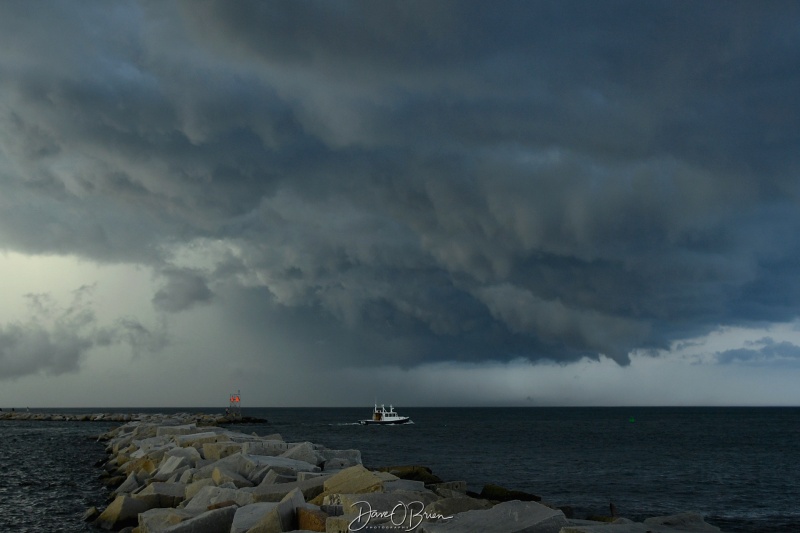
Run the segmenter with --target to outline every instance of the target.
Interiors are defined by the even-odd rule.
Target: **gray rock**
[[[487,500],[467,497],[464,494],[456,497],[445,498],[432,502],[425,507],[424,512],[429,516],[437,516],[441,515],[446,517],[473,510],[483,510],[491,508],[493,504]]]
[[[194,512],[202,512],[208,509],[211,505],[227,501],[235,501],[237,505],[242,506],[254,503],[253,495],[242,490],[212,486],[207,486],[202,488],[186,503],[184,507],[187,511]]]
[[[172,483],[154,482],[145,487],[132,497],[139,499],[145,499],[153,504],[154,507],[175,507],[181,503],[185,498],[185,493],[186,485],[179,483]],[[150,496],[154,498],[147,498]]]
[[[268,466],[281,474],[291,473],[296,476],[297,472],[319,472],[322,470],[317,466],[303,461],[290,458],[270,456],[248,455],[247,457],[256,464],[257,467]]]
[[[181,522],[192,518],[197,515],[183,510],[170,508],[155,508],[139,514],[138,519],[138,523],[139,533],[157,533],[161,532],[165,529]]]
[[[216,466],[212,473],[212,480],[218,485],[222,485],[226,483],[233,483],[237,488],[248,487],[252,487],[253,483],[243,476],[236,472],[231,471],[223,466]]]
[[[559,533],[649,533],[654,533],[661,530],[653,530],[641,523],[627,523],[623,524],[603,523],[594,522],[594,525],[569,525],[561,529]]]
[[[290,445],[280,440],[264,440],[260,441],[247,442],[243,443],[243,453],[251,455],[272,456],[278,456],[289,450]]]
[[[143,457],[150,458],[152,461],[157,462],[161,461],[169,450],[176,448],[175,443],[165,444],[165,445],[148,449],[146,453],[141,454]],[[134,459],[138,458],[139,449],[130,456]]]
[[[648,518],[642,523],[636,523],[626,519],[619,519],[612,523],[602,524],[595,523],[589,524],[576,524],[580,521],[571,520],[568,527],[562,528],[561,533],[685,533],[711,533],[721,531],[717,527],[707,523],[703,520],[702,516],[696,513],[683,513],[674,515]]]
[[[269,485],[281,483],[286,483],[296,481],[302,481],[310,478],[305,475],[312,476],[320,476],[324,474],[320,473],[300,472],[296,477],[281,475],[270,467],[263,467],[265,471],[259,485]]]
[[[132,472],[119,487],[117,487],[113,493],[115,495],[124,494],[128,494],[132,493],[141,487],[142,485],[134,472]]]
[[[317,466],[321,465],[325,462],[325,458],[315,449],[313,444],[309,442],[305,442],[295,445],[283,453],[279,456],[300,461]]]
[[[422,522],[419,532],[424,533],[442,533],[446,532],[469,533],[559,533],[568,523],[563,513],[534,502],[511,501],[499,504],[487,510],[473,510],[454,515],[451,519],[434,522]]]
[[[431,492],[426,489],[424,482],[420,481],[399,479],[384,482],[384,491],[387,492],[407,491],[422,492]]]
[[[296,517],[296,511],[298,507],[306,505],[302,495],[298,489],[294,489],[281,500],[276,507],[265,516],[248,531],[248,533],[277,533],[294,530],[297,522]]]
[[[382,490],[384,481],[381,477],[360,465],[358,465],[343,470],[325,481],[324,488],[326,493],[359,493],[376,492]]]
[[[451,481],[434,484],[429,484],[428,488],[437,492],[442,489],[459,492],[466,495],[467,489],[467,481]]]
[[[165,456],[170,457],[182,457],[186,459],[189,465],[189,466],[193,467],[202,459],[201,455],[197,449],[193,447],[189,447],[183,448],[175,447],[165,452]]]
[[[161,436],[165,436],[184,435],[197,432],[197,427],[195,423],[190,423],[192,424],[169,426],[159,426],[156,431],[156,435]]]
[[[131,497],[126,495],[120,495],[105,509],[95,521],[94,524],[98,527],[109,530],[114,529],[119,529],[128,525],[138,524],[138,514],[146,511],[151,508],[148,503]]]
[[[178,446],[185,447],[190,446],[198,448],[202,447],[204,443],[225,442],[230,441],[230,438],[226,435],[211,431],[207,431],[200,433],[193,433],[182,435],[176,435],[173,438]]]
[[[218,460],[236,453],[241,453],[243,450],[243,444],[234,442],[217,442],[213,443],[204,443],[202,447],[203,453],[203,458],[211,460]]]
[[[207,477],[211,477],[215,468],[222,467],[243,477],[254,483],[261,480],[268,469],[275,470],[278,474],[287,475],[294,477],[298,471],[306,471],[319,472],[320,468],[305,462],[283,457],[251,455],[236,453],[206,466],[196,469],[194,476],[195,480]]]
[[[181,473],[180,477],[177,481],[186,485],[193,481],[194,473],[195,469],[189,468]]]
[[[296,481],[303,481],[305,480],[323,476],[328,477],[336,473],[337,472],[333,472],[329,473],[324,471],[320,472],[298,472]],[[276,481],[279,482],[286,482],[284,481]]]
[[[253,527],[269,513],[278,506],[278,502],[258,502],[238,508],[235,514],[230,533],[245,533]]]
[[[326,521],[326,533],[351,533],[354,531],[369,531],[366,527],[371,525],[380,528],[380,524],[383,524],[388,521],[387,519],[369,521],[369,517],[359,520],[359,515],[355,514],[345,514],[343,515],[329,516]],[[378,531],[384,531],[383,528]],[[387,529],[385,531],[393,531]]]
[[[719,528],[705,522],[702,515],[692,512],[683,513],[674,515],[647,518],[643,523],[648,526],[664,526],[673,528],[673,530],[699,532],[720,532]]]
[[[296,526],[299,530],[324,531],[326,530],[326,523],[329,516],[328,514],[317,506],[306,503],[296,508],[297,523]]]
[[[175,456],[165,457],[158,469],[152,476],[155,481],[165,481],[170,477],[176,473],[181,473],[190,467],[189,461],[185,457]]]
[[[185,495],[185,499],[188,500],[192,499],[203,487],[210,486],[215,486],[213,479],[209,478],[204,478],[206,479],[194,480],[190,483],[186,485]]]
[[[471,497],[464,493],[455,490],[444,488],[434,488],[433,491],[438,495],[443,498],[466,498]]]
[[[141,453],[142,457],[151,450],[170,445],[173,447],[175,446],[170,437],[162,436],[158,436],[154,437],[150,437],[145,439],[133,439],[133,443]]]
[[[334,450],[322,449],[317,452],[323,457],[324,462],[322,467],[324,471],[335,470],[339,470],[353,466],[362,464],[361,452],[358,450]]]
[[[299,490],[306,501],[314,498],[323,492],[324,482],[332,476],[321,476],[302,481],[295,481],[283,483],[267,484],[262,483],[252,491],[254,500],[258,502],[276,502],[280,501],[293,490]]]
[[[82,520],[85,521],[90,521],[96,519],[97,515],[98,517],[100,513],[99,511],[96,507],[92,506],[85,511],[82,516]]]
[[[205,512],[195,517],[179,523],[164,530],[164,533],[215,533],[226,532],[230,530],[237,508],[234,506],[230,506]]]

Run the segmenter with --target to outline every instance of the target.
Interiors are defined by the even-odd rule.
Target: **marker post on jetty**
[[[242,420],[241,408],[240,395],[240,389],[234,394],[230,394],[230,403],[229,407],[226,411],[226,417],[235,420]]]

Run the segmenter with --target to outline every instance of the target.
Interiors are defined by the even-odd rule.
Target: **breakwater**
[[[617,533],[720,531],[692,513],[650,518],[640,523],[616,517],[596,517],[603,521],[571,518],[568,509],[541,502],[537,496],[488,485],[479,494],[468,492],[466,480],[444,481],[422,466],[393,466],[369,469],[361,463],[361,452],[351,449],[334,450],[309,442],[285,442],[280,435],[246,435],[215,425],[198,425],[198,414],[161,416],[151,415],[126,422],[103,436],[109,457],[101,466],[106,484],[113,489],[113,501],[103,510],[89,510],[85,516],[98,527],[110,530],[132,528],[139,533],[162,531],[177,532],[238,532],[262,533],[276,531],[390,531],[443,532],[452,531],[576,533],[606,532]]]
[[[65,422],[110,422],[117,423],[140,422],[152,423],[154,421],[163,420],[166,415],[145,413],[117,413],[109,412],[87,413],[52,413],[24,411],[0,411],[0,420],[17,421],[42,421]],[[169,417],[193,423],[199,426],[212,426],[232,424],[263,423],[267,421],[261,418],[242,416],[233,416],[218,414],[192,413],[178,413]]]

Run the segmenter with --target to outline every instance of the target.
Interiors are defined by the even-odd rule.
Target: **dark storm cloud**
[[[65,308],[49,294],[27,294],[29,317],[25,320],[0,325],[0,380],[13,379],[31,374],[46,374],[55,375],[77,371],[88,351],[94,348],[123,343],[129,345],[135,355],[144,351],[155,351],[163,347],[166,341],[164,332],[149,329],[135,319],[130,317],[118,319],[111,325],[104,325],[99,322],[92,308],[91,294],[94,287],[84,286],[74,291],[71,302]]]
[[[177,312],[186,310],[197,305],[210,302],[213,296],[202,274],[188,269],[178,269],[172,268],[163,270],[161,274],[165,279],[165,284],[155,294],[152,300],[154,306],[158,309],[169,312]]]
[[[166,278],[152,300],[157,309],[176,312],[211,301],[219,286],[248,309],[251,293],[277,321],[281,312],[299,333],[325,326],[340,330],[325,351],[333,356],[365,352],[376,362],[525,357],[567,361],[603,353],[624,364],[631,350],[667,347],[670,341],[724,325],[791,320],[798,315],[800,152],[800,36],[796,3],[695,2],[512,2],[490,7],[480,2],[294,2],[80,3],[52,3],[50,11],[25,2],[3,5],[0,31],[0,238],[5,246],[28,251],[74,253],[98,260],[151,264]],[[207,247],[213,265],[208,275],[176,261],[175,249]]]

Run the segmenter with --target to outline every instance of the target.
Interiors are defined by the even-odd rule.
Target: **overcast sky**
[[[0,406],[226,406],[229,393],[241,389],[245,406],[366,406],[380,402],[406,405],[800,405],[800,3],[776,1],[426,2],[0,1]]]

